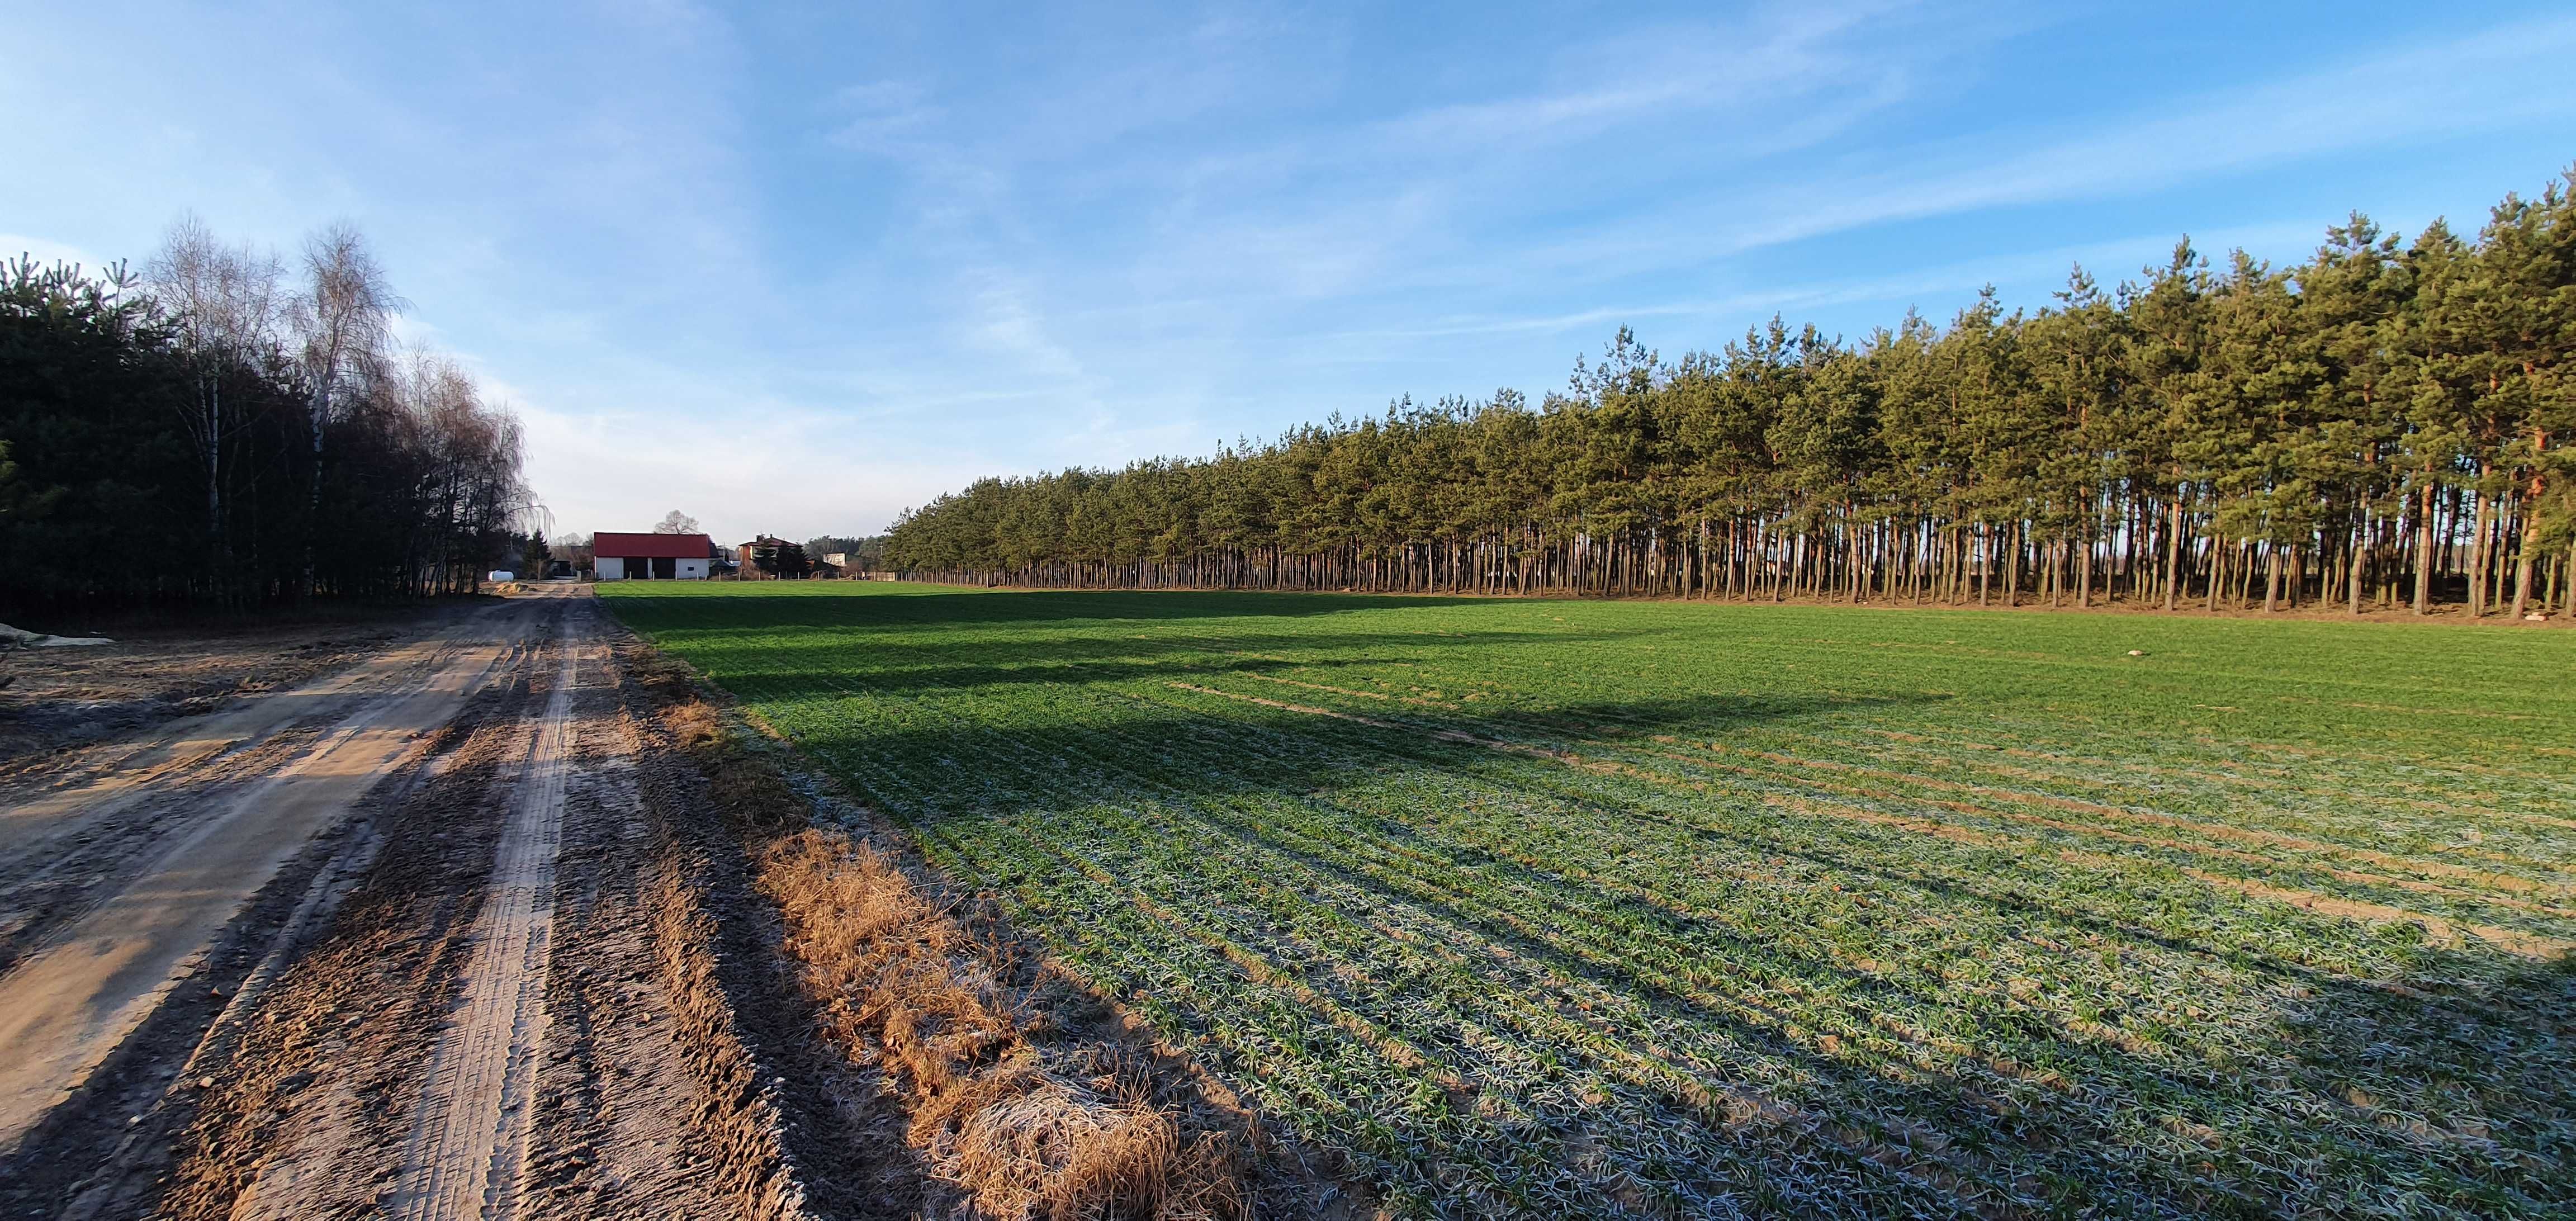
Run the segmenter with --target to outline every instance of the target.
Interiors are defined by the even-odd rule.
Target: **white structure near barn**
[[[704,534],[677,534],[600,532],[593,536],[594,571],[599,580],[685,579],[707,579],[713,550],[710,537]]]

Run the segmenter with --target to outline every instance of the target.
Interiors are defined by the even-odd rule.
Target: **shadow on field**
[[[1269,885],[1372,925],[1400,911],[1493,952],[1494,986],[1530,994],[1510,973],[1537,970],[1576,980],[1733,1053],[1685,1067],[1721,1091],[1715,1105],[1667,1091],[1656,1105],[1707,1148],[1802,1162],[1849,1198],[1822,1206],[1783,1177],[1776,1211],[1869,1212],[1976,1194],[1975,1174],[2067,1213],[2375,1212],[2375,1181],[2420,1175],[2433,1198],[2483,1216],[2544,1215],[2568,1202],[2569,1103],[2576,1100],[2576,971],[2478,950],[2434,951],[2400,988],[2153,931],[2046,901],[1996,857],[1992,884],[1929,877],[1887,837],[1858,837],[1829,852],[1770,837],[1756,824],[1693,816],[1687,797],[1436,734],[1506,737],[1540,750],[1579,747],[1527,719],[1483,720],[1368,707],[1377,725],[1142,685],[1095,695],[1116,713],[1051,724],[922,723],[876,735],[813,731],[801,741],[884,809],[936,838],[967,846],[994,887],[1078,885],[1075,857],[1268,956],[1298,953],[1269,943],[1279,914],[1246,913],[1223,881],[1230,860]],[[2002,1004],[1963,1033],[1897,1046],[1885,1067],[1830,1053],[1773,1007],[1823,995],[1845,1012],[1923,1015],[1953,994],[1943,979],[1855,967],[1855,954],[1819,952],[1812,940],[1770,937],[1658,892],[1655,869],[1620,866],[1623,850],[1678,863],[1747,849],[1862,893],[1919,889],[1936,909],[1974,910],[2095,943],[2086,953],[2145,963],[2176,955],[2241,972],[2249,987],[2283,999],[2271,1022],[2171,1033],[2158,1045],[2125,1045],[2059,1010]],[[1863,702],[1784,696],[1550,707],[1545,723],[1704,734],[1854,709]],[[1808,1081],[1807,1096],[1842,1100],[1746,1125],[1723,1099],[1764,1107],[1762,1081]],[[1451,998],[1482,1042],[1527,1036],[1469,995]],[[1381,1012],[1388,999],[1313,972],[1306,982],[1359,1012]],[[1496,830],[1469,833],[1419,800],[1502,812]],[[1570,1119],[1566,1131],[1613,1131],[1633,1113]],[[1963,1061],[1933,1045],[1962,1037],[1976,1049]]]
[[[2296,1058],[2304,1084],[2334,1104],[2341,1127],[2369,1129],[2378,1142],[2437,1148],[2496,1191],[2467,1205],[2484,1215],[2576,1215],[2576,956],[2544,961],[2465,949],[2439,954],[2428,968],[2388,983],[2325,976],[2310,982],[2310,995],[2282,1008],[2283,1046]],[[2417,1096],[2381,1092],[2372,1081],[2416,1084]]]
[[[757,649],[713,665],[719,679],[746,699],[785,700],[1070,683],[1099,683],[1401,662],[1403,652],[1522,645],[1597,638],[1597,634],[1562,631],[1389,631],[1360,628],[1260,631],[1260,621],[1453,603],[1458,599],[1308,594],[1108,593],[994,593],[990,594],[726,594],[720,599],[721,627],[695,622],[692,612],[709,606],[706,596],[621,595],[614,609],[646,630],[670,627],[723,651],[730,636],[757,642]],[[1224,629],[1207,634],[1130,632],[1123,624],[1193,619],[1232,620]],[[847,665],[852,650],[865,650],[865,667]],[[1296,653],[1296,660],[1266,655]]]
[[[900,592],[849,594],[825,586],[808,592],[748,593],[725,591],[724,630],[757,633],[796,628],[859,628],[900,625],[1027,625],[1089,621],[1161,621],[1212,618],[1298,618],[1381,609],[1421,609],[1472,604],[1491,605],[1494,600],[1443,596],[1221,591],[999,591],[976,593],[922,593]],[[656,603],[667,604],[682,617],[704,595],[631,593],[620,590],[620,613],[636,603],[648,615]]]
[[[1309,1065],[1374,1064],[1333,1083],[1305,1124],[1347,1108],[1406,1134],[1384,1173],[1420,1185],[1532,1172],[1610,1153],[1661,1174],[1677,1215],[2565,1215],[2576,1194],[2576,966],[2484,948],[2387,950],[2390,930],[2222,894],[2141,857],[2135,874],[2061,860],[2048,844],[1958,831],[1938,804],[1655,755],[1657,735],[1706,740],[1853,714],[1899,714],[1938,695],[1857,698],[1789,692],[1469,709],[1259,680],[1599,634],[1376,631],[1369,622],[1260,630],[1285,605],[1313,615],[1459,600],[1351,596],[1062,593],[753,598],[727,629],[815,629],[719,677],[972,883],[1065,905],[1035,930],[1128,974],[1135,990],[1238,967],[1205,946],[1212,935],[1319,998],[1475,1074],[1512,1082],[1528,1058],[1571,1066],[1567,1094],[1506,1098],[1501,1112],[1547,1111],[1544,1129],[1480,1146],[1418,1068],[1391,1061],[1317,1004]],[[1230,987],[1162,992],[1229,1074],[1278,1066],[1222,1062]],[[2208,1006],[2208,1021],[2175,1027],[2119,1011],[2125,995]],[[1178,631],[1136,640],[1116,620],[1241,618],[1195,639]],[[865,667],[825,665],[814,650],[868,649]]]
[[[879,638],[866,643],[874,662],[866,673],[855,673],[826,664],[803,664],[854,646],[825,637],[811,644],[783,643],[762,648],[751,668],[727,669],[719,676],[740,694],[759,699],[792,699],[947,690],[961,692],[996,686],[1112,683],[1289,670],[1320,670],[1404,661],[1407,650],[1567,639],[1557,634],[1461,633],[1444,635],[1354,632],[1330,636],[1331,655],[1316,656],[1317,637],[1258,634],[1230,635],[1222,639],[1060,635],[1030,640],[978,640],[971,648],[948,644],[918,645]],[[1309,653],[1304,659],[1260,655],[1278,649]]]

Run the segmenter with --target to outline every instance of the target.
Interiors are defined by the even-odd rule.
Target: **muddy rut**
[[[430,1056],[430,1084],[405,1149],[391,1213],[404,1221],[449,1217],[514,1215],[527,1146],[534,1057],[546,1034],[546,979],[554,928],[556,859],[559,852],[568,762],[566,752],[576,665],[576,644],[568,632],[558,644],[559,663],[527,752],[509,779],[509,810],[463,972],[463,997]]]
[[[583,589],[545,586],[441,623],[296,687],[256,693],[51,760],[0,766],[0,1216],[224,1218],[907,1218],[1354,1216],[1366,1210],[1190,1062],[1060,975],[989,906],[933,877],[893,830],[836,798],[776,746],[754,746],[703,698],[716,694],[615,624]]]
[[[851,1124],[848,1098],[793,1099],[780,1087],[802,1034],[776,967],[740,950],[761,943],[759,912],[696,827],[710,821],[703,780],[669,744],[621,673],[615,627],[586,595],[563,588],[513,600],[322,679],[171,724],[97,752],[107,762],[4,794],[0,939],[0,1214],[87,1217],[785,1217],[806,1215],[815,1177],[791,1155],[792,1132],[833,1139]],[[878,1169],[832,1165],[830,1151],[808,1158],[833,1182]]]

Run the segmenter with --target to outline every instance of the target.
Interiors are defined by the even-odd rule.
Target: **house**
[[[594,565],[598,579],[605,581],[627,579],[705,579],[709,574],[709,562],[714,549],[710,537],[704,534],[624,533],[600,532],[593,536]]]
[[[736,554],[739,579],[804,579],[811,575],[813,566],[800,544],[768,535],[761,535],[753,540],[737,545]]]

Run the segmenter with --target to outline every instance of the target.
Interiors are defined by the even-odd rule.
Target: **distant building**
[[[768,535],[763,535],[735,547],[738,578],[746,580],[763,579],[805,579],[813,574],[813,565],[800,544]]]
[[[594,566],[598,579],[605,581],[629,579],[706,579],[714,546],[706,534],[617,533],[603,532],[593,535]]]

